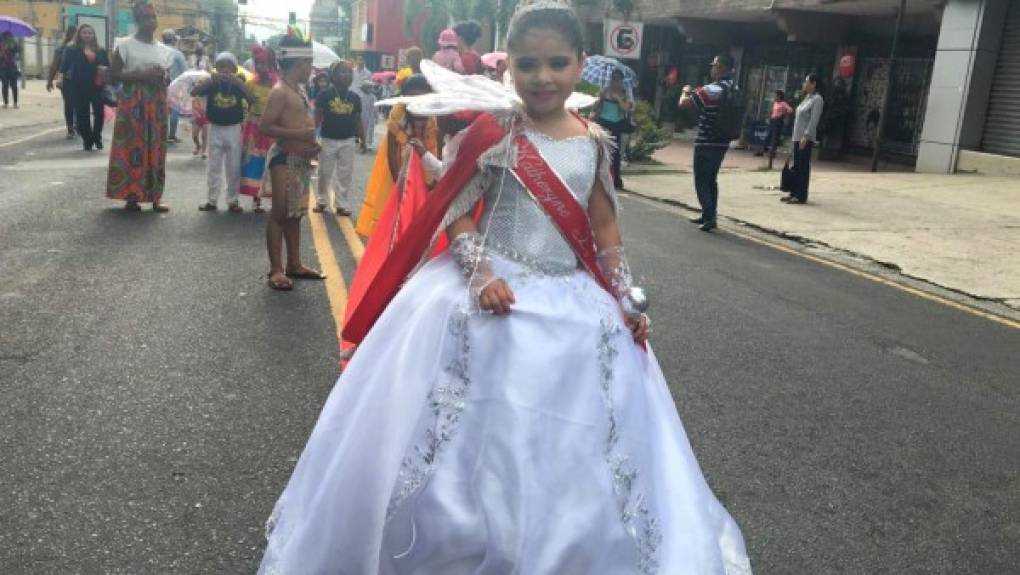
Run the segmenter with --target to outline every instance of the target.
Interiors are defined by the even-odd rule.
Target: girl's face
[[[804,83],[803,81],[802,89],[805,93],[809,94],[815,92],[815,83],[810,80],[810,78],[805,78]]]
[[[583,63],[576,47],[570,45],[560,33],[554,30],[538,28],[534,28],[524,33],[519,46],[510,56],[510,65],[516,90],[522,99],[530,116],[537,118],[561,112],[567,99],[580,79]]]
[[[80,27],[78,34],[84,44],[90,44],[94,42],[96,38],[95,31],[90,27],[86,26],[81,28]]]

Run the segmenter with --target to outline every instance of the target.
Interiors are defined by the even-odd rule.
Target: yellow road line
[[[323,214],[315,214],[309,208],[309,218],[314,247],[317,254],[322,272],[326,274],[325,287],[336,327],[338,340],[340,340],[343,326],[343,321],[348,295],[341,271],[331,244]],[[309,207],[314,206],[314,194],[309,194]]]
[[[793,249],[783,245],[759,238],[728,228],[727,232],[740,238],[815,262],[904,292],[920,298],[947,306],[969,314],[989,320],[1014,329],[1020,329],[1020,322],[989,312],[931,293],[843,264]]]
[[[345,216],[340,216],[336,215],[335,219],[350,249],[357,264],[360,264],[365,250],[365,245],[357,234],[350,218]]]
[[[920,298],[952,308],[977,317],[992,321],[1013,329],[1020,329],[1020,322],[1012,319],[952,300],[948,298],[931,293],[840,263],[790,248],[781,244],[756,237],[727,226],[724,230],[730,234],[743,239],[832,268],[837,269],[882,285],[893,288]],[[663,202],[637,194],[632,194],[630,198],[648,203],[661,208]],[[681,209],[677,206],[670,206]]]
[[[33,135],[9,142],[4,143],[0,143],[0,148],[2,148],[19,144],[42,136],[48,134],[66,130],[66,127],[58,127],[40,132]]]

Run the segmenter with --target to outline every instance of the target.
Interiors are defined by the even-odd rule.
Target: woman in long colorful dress
[[[406,161],[409,149],[407,144],[412,137],[421,141],[429,151],[438,156],[440,151],[440,135],[438,125],[435,118],[417,118],[407,113],[405,105],[399,104],[392,108],[387,124],[387,135],[378,149],[372,171],[366,187],[366,195],[360,211],[356,228],[357,233],[366,238],[371,236],[382,213],[394,185],[397,181]],[[408,96],[423,94],[430,91],[428,83],[424,76],[417,75],[409,77],[402,89],[402,94]]]
[[[132,8],[132,14],[137,26],[135,36],[119,39],[114,52],[111,73],[112,81],[124,83],[119,97],[108,172],[107,198],[126,201],[125,210],[138,211],[141,203],[151,203],[155,212],[166,212],[170,208],[161,202],[165,184],[166,145],[165,140],[168,127],[167,74],[172,55],[166,47],[154,39],[158,15],[151,4],[139,3]]]
[[[270,93],[278,78],[272,52],[260,46],[256,46],[251,52],[256,75],[246,83],[247,88],[255,96],[256,102],[248,109],[248,116],[242,131],[243,143],[242,174],[240,194],[252,197],[254,212],[261,213],[265,211],[261,204],[262,197],[270,197],[271,193],[266,193],[263,188],[267,154],[274,140],[264,135],[259,131],[259,123]]]

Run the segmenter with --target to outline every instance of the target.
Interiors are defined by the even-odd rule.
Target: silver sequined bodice
[[[570,273],[577,269],[577,261],[574,253],[543,209],[534,200],[511,173],[498,173],[484,196],[485,211],[480,226],[487,248],[539,272],[556,275]],[[587,207],[596,175],[597,151],[594,141],[588,135],[559,140],[528,130],[527,137],[539,150],[552,169],[556,171],[582,206]]]

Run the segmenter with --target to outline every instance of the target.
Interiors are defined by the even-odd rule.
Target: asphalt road
[[[323,285],[303,282],[293,293],[272,293],[265,286],[264,220],[258,215],[196,212],[205,192],[204,164],[181,145],[170,154],[167,198],[170,214],[128,214],[104,199],[105,157],[85,154],[56,134],[0,151],[0,458],[0,573],[251,573],[260,559],[265,520],[337,375],[336,331]],[[725,233],[703,234],[665,207],[626,198],[623,222],[633,266],[651,295],[656,326],[654,345],[697,455],[713,488],[742,526],[757,573],[1020,573],[1020,331]],[[354,262],[332,219],[327,219],[332,244],[348,281]],[[304,258],[319,265],[307,233]],[[358,157],[359,181],[366,175],[370,157]]]

